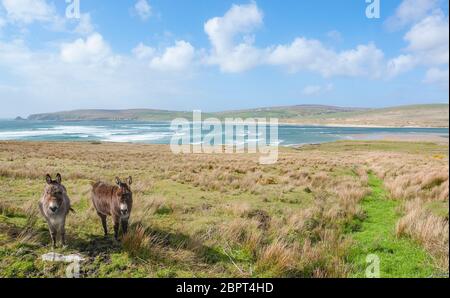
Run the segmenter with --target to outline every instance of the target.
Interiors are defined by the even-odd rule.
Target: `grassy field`
[[[427,105],[414,105],[374,109],[360,108],[351,108],[316,105],[305,105],[276,107],[209,113],[203,113],[204,119],[212,117],[221,119],[230,118],[266,118],[273,117],[278,118],[281,123],[287,123],[308,125],[377,126],[405,127],[409,126],[422,127],[448,127],[449,119],[449,104],[429,104]],[[192,112],[169,111],[146,109],[136,109],[132,110],[79,110],[62,112],[31,115],[27,119],[32,120],[134,120],[157,121],[170,121],[178,117],[192,119]]]
[[[255,109],[244,111],[238,111],[218,113],[221,117],[275,117],[280,119],[280,122],[296,124],[332,125],[347,126],[353,125],[358,126],[381,126],[404,127],[412,126],[421,127],[448,127],[449,112],[448,111],[448,104],[430,104],[428,105],[411,105],[385,108],[361,109],[319,106],[305,106],[277,107],[262,109]]]
[[[81,264],[81,277],[365,277],[367,255],[374,254],[380,258],[380,277],[426,277],[448,275],[449,246],[448,215],[449,211],[448,146],[429,143],[371,142],[354,141],[281,149],[278,164],[267,166],[258,165],[258,155],[173,155],[167,146],[127,144],[0,142],[0,277],[64,277],[66,265],[41,261],[41,255],[52,251],[45,222],[37,211],[37,203],[43,190],[45,173],[61,173],[76,213],[69,215],[66,228],[68,245],[55,251],[63,254],[78,253],[86,258]],[[130,233],[119,243],[114,242],[112,235],[103,238],[101,224],[90,202],[90,183],[97,180],[113,182],[115,176],[125,177],[133,175],[134,206],[132,211]]]

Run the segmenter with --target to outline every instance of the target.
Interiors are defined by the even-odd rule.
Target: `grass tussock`
[[[64,253],[81,253],[88,259],[83,265],[83,276],[90,277],[345,277],[353,274],[354,267],[348,261],[353,235],[367,218],[361,203],[371,192],[368,174],[369,169],[382,179],[391,196],[404,202],[403,217],[397,225],[397,236],[416,239],[445,267],[445,255],[448,263],[448,239],[443,236],[448,229],[448,221],[427,209],[429,203],[437,202],[445,204],[448,200],[448,155],[445,148],[428,146],[429,157],[406,144],[343,142],[289,149],[281,148],[278,164],[268,166],[258,165],[258,156],[245,154],[225,155],[173,155],[167,146],[127,144],[45,143],[0,142],[0,184],[4,191],[0,196],[0,276],[18,276],[24,272],[29,276],[65,276],[61,268],[38,262],[36,256],[48,252],[49,237],[45,223],[34,208],[42,193],[45,174],[60,172],[76,213],[69,215],[66,227],[69,246],[60,250]],[[133,176],[134,201],[129,231],[120,244],[115,243],[109,238],[103,238],[100,221],[90,201],[90,182],[98,180],[113,182],[115,176]],[[28,256],[16,256],[10,252],[24,245],[33,247]],[[439,204],[432,208],[442,209]]]
[[[266,246],[262,247],[258,253],[257,261],[255,265],[255,269],[257,273],[260,272],[269,273],[274,276],[283,276],[287,274],[291,271],[295,269],[297,262],[299,251],[298,245],[290,245],[285,242],[281,239],[275,239],[273,242]]]
[[[449,175],[448,154],[438,154],[430,152],[428,156],[414,154],[392,155],[388,160],[384,160],[373,167],[378,176],[384,179],[386,187],[393,198],[403,202],[401,209],[403,216],[397,224],[396,233],[399,237],[409,237],[417,241],[431,253],[436,261],[436,264],[446,272],[448,272],[449,249],[448,240],[448,231],[449,227],[448,216],[449,186]],[[444,203],[436,213],[428,208],[429,204]],[[442,210],[444,207],[448,211]]]
[[[449,266],[449,229],[448,220],[433,214],[425,209],[423,202],[419,199],[407,202],[404,206],[405,215],[398,221],[396,228],[396,234],[400,237],[407,236],[413,238],[426,248],[429,252],[435,256],[440,267],[444,270],[448,270]]]

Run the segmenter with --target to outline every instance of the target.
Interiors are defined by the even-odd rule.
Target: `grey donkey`
[[[62,182],[61,176],[58,172],[54,181],[48,173],[46,176],[46,183],[44,192],[39,202],[39,208],[41,213],[47,221],[52,242],[54,249],[56,245],[58,233],[60,236],[62,245],[65,246],[65,223],[67,215],[70,211],[75,212],[71,207],[70,199],[67,194],[67,191]]]

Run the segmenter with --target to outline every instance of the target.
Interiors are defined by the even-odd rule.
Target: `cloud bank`
[[[177,39],[168,45],[161,47],[140,42],[126,54],[118,54],[98,30],[89,13],[84,13],[77,24],[68,22],[58,15],[55,8],[47,0],[0,0],[0,65],[4,76],[0,84],[0,96],[5,93],[11,98],[33,97],[49,104],[63,95],[68,99],[94,99],[99,102],[126,97],[146,98],[174,92],[186,92],[183,88],[173,88],[174,84],[180,85],[198,72],[216,68],[222,73],[236,74],[246,72],[259,67],[270,67],[281,70],[287,74],[306,73],[314,74],[327,79],[334,77],[357,77],[378,80],[388,80],[418,68],[424,68],[423,83],[432,84],[448,90],[449,18],[438,6],[437,0],[404,0],[387,23],[406,28],[403,37],[405,46],[401,54],[390,58],[373,42],[357,45],[352,48],[337,51],[318,39],[302,36],[298,36],[286,44],[257,45],[257,32],[264,24],[264,13],[255,2],[233,6],[221,16],[211,18],[202,25],[209,42],[209,48],[198,48],[187,40]],[[44,49],[37,50],[30,47],[25,38],[18,35],[7,39],[1,36],[1,31],[10,26],[23,28],[32,24],[41,25],[45,28],[63,28],[76,37],[72,39],[54,42]],[[138,0],[134,7],[141,20],[149,19],[153,11],[147,0]],[[332,90],[334,85],[312,84],[301,92],[305,95],[314,95]]]

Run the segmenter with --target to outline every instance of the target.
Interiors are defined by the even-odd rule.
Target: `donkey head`
[[[119,206],[121,215],[124,216],[128,216],[131,211],[132,203],[132,192],[130,188],[130,186],[132,183],[132,178],[130,175],[123,183],[122,180],[118,177],[116,177],[116,183],[119,188],[117,192],[116,191],[116,196],[119,202]]]
[[[49,174],[46,175],[46,179],[47,185],[46,183],[44,194],[47,203],[49,213],[57,213],[63,203],[63,200],[66,192],[65,187],[61,184],[62,178],[58,172],[54,181]]]

